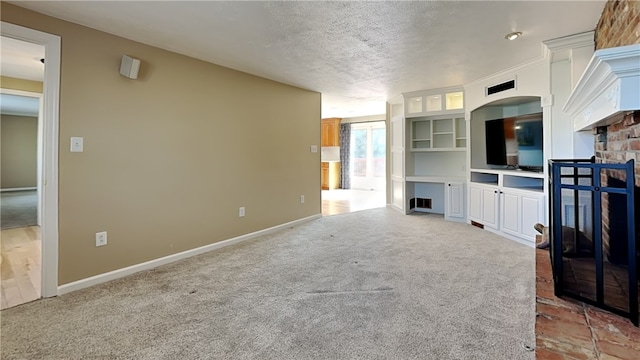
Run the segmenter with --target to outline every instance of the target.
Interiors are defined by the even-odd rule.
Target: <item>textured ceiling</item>
[[[427,1],[327,2],[313,1],[291,2],[149,1],[63,2],[10,1],[20,6],[131,39],[274,80],[323,93],[323,117],[346,117],[384,113],[384,101],[405,92],[434,88],[461,85],[542,56],[542,41],[593,30],[598,22],[605,1]],[[523,36],[515,41],[504,40],[505,34],[515,30],[523,32]]]

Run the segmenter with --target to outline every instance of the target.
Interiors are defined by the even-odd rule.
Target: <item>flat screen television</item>
[[[520,116],[485,121],[486,153],[487,165],[501,166],[508,169],[517,169],[542,172],[544,163],[543,148],[543,126],[542,113],[537,113]]]

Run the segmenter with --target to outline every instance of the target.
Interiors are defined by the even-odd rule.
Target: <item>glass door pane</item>
[[[352,167],[351,165],[352,173],[352,177],[362,177],[366,176],[367,170],[367,129],[353,129],[351,133],[352,138],[351,141],[351,155]]]
[[[351,139],[351,185],[352,189],[372,190],[384,190],[386,187],[386,131],[384,122],[369,122],[363,123],[352,124]]]
[[[386,173],[386,128],[376,128],[372,130],[373,146],[373,159],[374,163],[373,176],[376,177],[385,177]]]

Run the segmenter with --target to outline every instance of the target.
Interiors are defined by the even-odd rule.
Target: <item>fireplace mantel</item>
[[[621,121],[624,115],[631,111],[640,110],[640,44],[596,50],[592,58],[567,101],[563,110],[568,113],[573,121],[574,132],[612,124]]]

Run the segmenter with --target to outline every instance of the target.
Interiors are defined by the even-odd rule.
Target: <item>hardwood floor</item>
[[[35,300],[40,297],[41,281],[41,239],[39,226],[26,227],[2,230],[0,234],[0,288],[1,292],[0,309],[4,309]]]
[[[336,189],[334,190],[323,190],[321,195],[322,197],[322,212],[323,216],[342,214],[352,212],[369,209],[382,207],[386,207],[386,196],[384,191],[377,191],[350,189]]]

